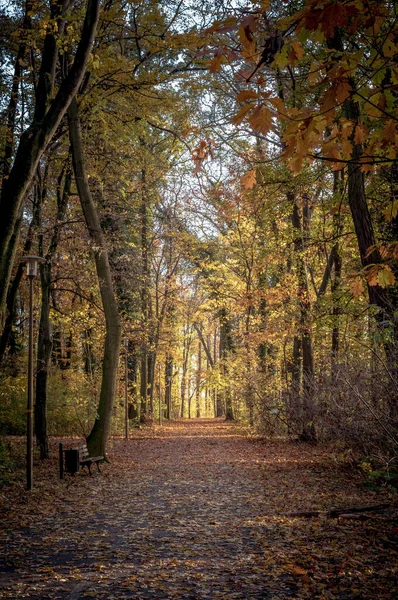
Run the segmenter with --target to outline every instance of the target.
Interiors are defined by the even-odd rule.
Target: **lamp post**
[[[162,424],[162,408],[161,389],[161,365],[159,362],[157,366],[158,368],[158,392],[159,412],[159,426],[163,425]]]
[[[125,439],[128,440],[129,438],[129,417],[128,410],[129,412],[128,401],[128,340],[126,337],[125,342]]]
[[[33,282],[38,273],[38,263],[43,262],[44,258],[30,255],[22,258],[27,265],[27,275],[29,279],[29,343],[28,366],[28,388],[27,411],[27,453],[26,472],[27,490],[31,490],[33,481],[33,398],[34,394],[33,367]]]

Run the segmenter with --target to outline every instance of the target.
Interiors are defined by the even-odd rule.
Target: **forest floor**
[[[126,599],[242,599],[367,599],[398,598],[398,529],[396,497],[386,490],[367,490],[356,470],[342,469],[325,446],[312,447],[285,441],[270,441],[249,437],[242,431],[219,420],[190,420],[135,432],[132,440],[110,440],[109,463],[91,477],[84,471],[59,481],[57,466],[57,440],[52,440],[52,460],[35,465],[34,490],[23,492],[23,482],[0,490],[0,598],[41,600]],[[365,521],[329,517],[324,514],[313,518],[291,517],[285,513],[374,504],[392,502],[390,508]]]

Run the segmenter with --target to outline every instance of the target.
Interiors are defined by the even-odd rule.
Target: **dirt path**
[[[341,482],[341,476],[322,451],[291,444],[268,444],[239,435],[234,428],[219,421],[198,421],[178,422],[157,433],[143,433],[127,443],[121,440],[114,441],[110,450],[111,464],[90,478],[82,473],[64,482],[57,482],[55,471],[52,480],[37,481],[34,495],[21,497],[19,506],[8,514],[8,525],[1,537],[0,598],[16,600],[20,598],[74,600],[86,598],[109,599],[204,599],[363,598],[396,598],[398,587],[396,564],[397,554],[390,531],[394,529],[386,515],[367,522],[344,522],[323,518],[308,520],[287,518],[283,513],[289,511],[385,501],[385,494],[364,491],[354,479]]]

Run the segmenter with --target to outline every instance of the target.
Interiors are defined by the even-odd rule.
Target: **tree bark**
[[[202,358],[202,344],[200,339],[198,339],[198,351],[197,358],[196,381],[196,418],[200,418],[201,414],[200,407],[201,383]]]
[[[68,119],[75,179],[84,216],[89,233],[93,243],[95,261],[101,297],[105,315],[106,332],[102,368],[102,378],[98,413],[92,429],[87,439],[88,452],[93,456],[106,455],[106,445],[109,432],[113,406],[117,387],[117,378],[121,332],[121,328],[118,310],[118,304],[115,296],[108,256],[107,247],[100,223],[96,207],[93,201],[88,181],[84,156],[81,128],[76,100],[74,97],[68,109]]]
[[[62,174],[58,184],[57,197],[57,211],[56,220],[51,241],[45,259],[45,263],[40,264],[40,271],[42,298],[37,350],[36,398],[34,414],[35,420],[35,431],[37,443],[40,451],[40,458],[45,459],[49,458],[47,419],[47,391],[48,373],[52,350],[52,340],[50,322],[50,304],[52,273],[52,262],[56,253],[63,223],[65,219],[71,185],[72,175],[69,168],[65,176],[63,191],[60,189]],[[39,242],[39,254],[43,257],[43,240],[41,235]]]
[[[173,359],[171,355],[167,353],[166,357],[165,370],[165,404],[166,406],[165,411],[165,415],[164,415],[166,419],[171,420],[172,416],[172,386],[173,364]]]
[[[308,236],[309,231],[310,211],[308,203],[308,198],[304,196],[303,217],[303,226],[301,223],[299,208],[296,199],[292,197],[293,201],[292,220],[294,240],[294,247],[297,273],[298,287],[298,297],[300,308],[300,329],[303,373],[302,390],[302,429],[300,437],[303,441],[308,441],[312,442],[316,440],[316,433],[314,419],[313,401],[314,389],[314,367],[312,341],[310,315],[311,306],[306,271],[304,251],[305,247],[304,238]]]
[[[225,408],[225,417],[226,421],[233,421],[234,417],[232,399],[231,385],[229,381],[229,370],[228,361],[233,349],[232,337],[231,322],[227,311],[224,307],[220,312],[220,357],[222,361],[222,371],[224,382],[224,388],[223,392]]]

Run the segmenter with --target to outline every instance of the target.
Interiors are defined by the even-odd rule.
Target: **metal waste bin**
[[[79,455],[79,449],[70,449],[65,451],[65,471],[69,473],[73,474],[79,471],[80,466]]]

